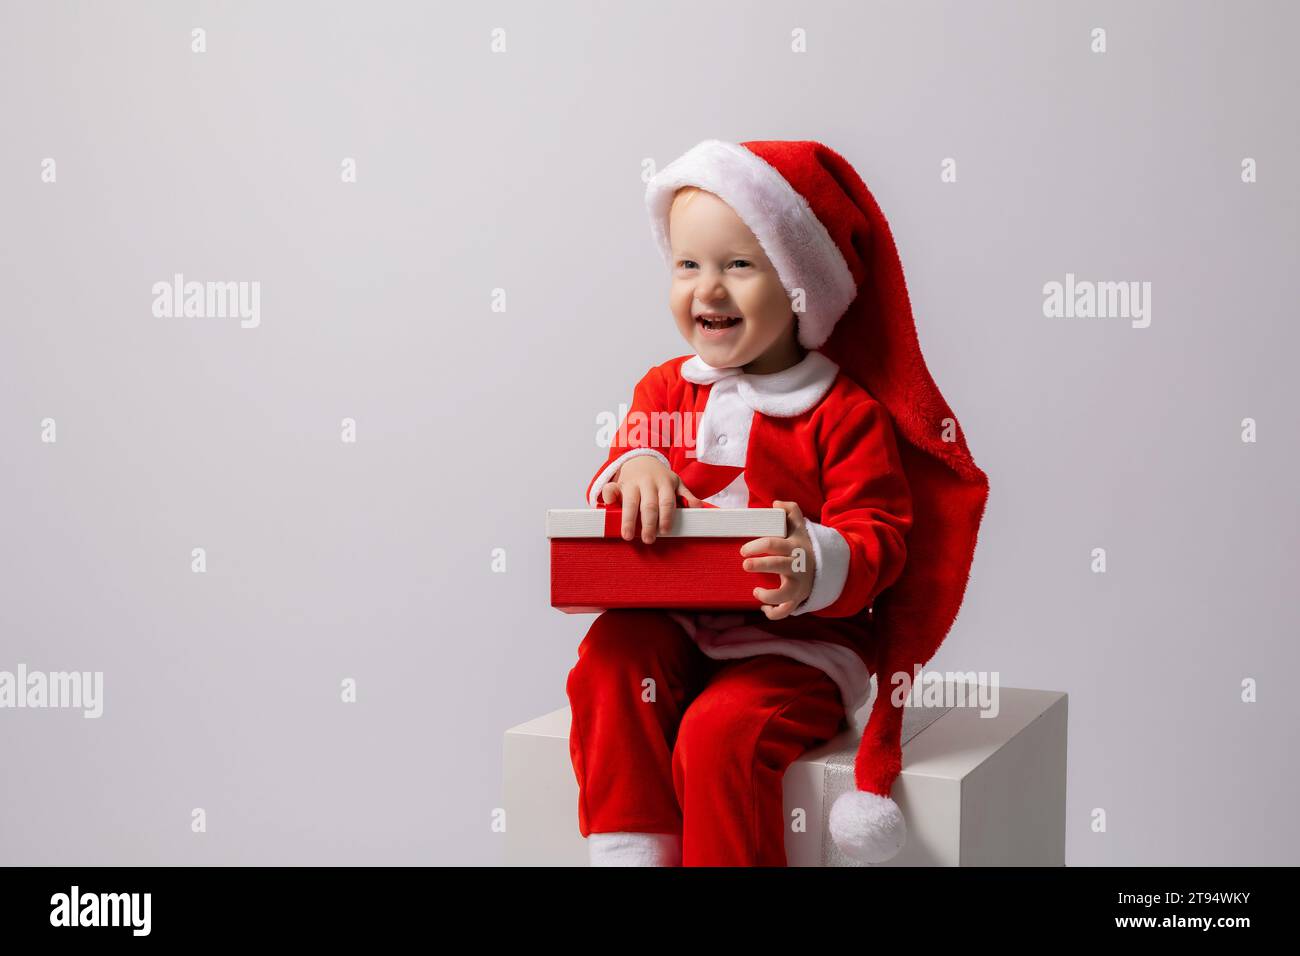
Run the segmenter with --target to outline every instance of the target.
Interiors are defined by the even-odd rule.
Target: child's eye
[[[731,264],[740,264],[743,266],[748,266],[752,264],[749,260],[739,259],[733,261]]]
[[[684,259],[678,261],[678,266],[684,268],[692,268],[696,266],[696,263],[692,260],[688,260]]]

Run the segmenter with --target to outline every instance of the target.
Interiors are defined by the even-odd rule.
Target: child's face
[[[755,363],[755,372],[780,370],[763,366],[782,363],[779,356],[788,355],[794,345],[794,315],[790,300],[759,241],[729,205],[710,192],[699,191],[686,203],[676,199],[670,211],[669,234],[673,260],[670,306],[680,332],[705,363],[715,367],[737,367]],[[739,319],[714,329],[708,328],[699,317],[710,312]]]

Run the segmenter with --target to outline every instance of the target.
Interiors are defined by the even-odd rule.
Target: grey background
[[[0,861],[7,863],[496,863],[502,731],[565,702],[563,683],[589,619],[548,608],[543,510],[576,505],[600,460],[595,415],[618,408],[647,367],[686,351],[667,313],[667,279],[642,208],[642,160],[661,166],[701,139],[821,139],[853,161],[887,213],[900,247],[925,355],[993,486],[966,604],[933,668],[1000,672],[1002,684],[1070,692],[1067,862],[1073,865],[1297,863],[1295,725],[1298,434],[1292,382],[1298,230],[1295,9],[1291,4],[799,3],[702,4],[4,3],[0,10],[0,281],[0,669],[103,670],[106,713],[0,710]],[[150,286],[172,276],[262,282],[261,328],[245,331],[235,319],[155,319]],[[1151,281],[1153,321],[1044,319],[1041,287],[1070,271],[1082,279]],[[1108,29],[1109,53],[1089,52],[1091,27]],[[1239,182],[1242,157],[1258,159],[1259,183]],[[190,573],[190,549],[207,548],[208,574]],[[358,680],[359,703],[339,703],[342,678]],[[358,444],[339,441],[341,418],[358,420]],[[190,52],[191,27],[208,30],[208,53]],[[340,183],[342,157],[356,157],[359,182]],[[207,809],[208,833],[190,832],[190,808]],[[489,53],[491,28],[506,29],[508,53]],[[40,183],[42,158],[57,160],[58,184]],[[1242,679],[1258,680],[1258,703],[1239,702]],[[958,183],[939,182],[944,157],[958,160]],[[44,417],[57,419],[58,444],[40,443]],[[1238,438],[1245,416],[1258,420],[1258,444]],[[1096,546],[1110,555],[1107,575],[1088,569]],[[793,28],[807,30],[808,53],[789,52]],[[508,573],[490,572],[494,547],[507,549]],[[1090,831],[1092,808],[1107,810],[1107,833]],[[490,311],[492,289],[507,290],[508,311]]]

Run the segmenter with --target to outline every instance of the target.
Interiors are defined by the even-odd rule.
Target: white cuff
[[[813,548],[813,555],[815,564],[813,587],[807,599],[797,608],[791,612],[792,616],[820,610],[833,604],[842,593],[847,577],[850,559],[850,550],[847,542],[841,534],[833,528],[810,521],[806,521]]]
[[[671,470],[671,465],[668,459],[661,453],[654,449],[641,447],[629,450],[607,465],[593,481],[590,488],[588,503],[591,508],[599,507],[600,490],[617,472],[626,461],[632,458],[645,455],[653,455],[666,467]]]
[[[681,837],[676,834],[652,833],[619,831],[604,833],[592,833],[587,837],[590,866],[665,867],[681,865]]]

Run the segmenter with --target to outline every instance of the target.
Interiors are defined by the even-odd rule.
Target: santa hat
[[[831,809],[829,827],[838,846],[853,859],[880,863],[896,854],[905,841],[905,822],[889,791],[901,768],[902,704],[894,702],[895,674],[911,679],[931,659],[948,632],[962,602],[988,492],[988,477],[975,465],[956,417],[934,383],[920,351],[903,272],[891,231],[875,199],[852,166],[828,146],[812,141],[754,141],[735,144],[707,139],[654,175],[645,192],[654,238],[671,267],[667,217],[676,191],[686,185],[701,188],[724,200],[757,236],[788,294],[803,293],[804,310],[798,314],[798,339],[804,347],[821,351],[887,409],[895,425],[901,460],[913,496],[913,524],[907,537],[908,558],[900,577],[876,599],[870,614],[877,692],[855,761],[856,790],[841,794]]]

